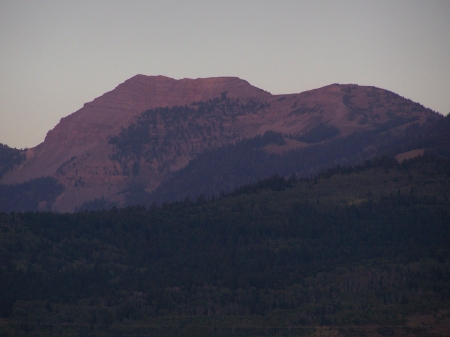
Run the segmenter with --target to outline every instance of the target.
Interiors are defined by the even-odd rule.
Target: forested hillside
[[[5,334],[82,335],[239,336],[362,335],[369,332],[374,336],[435,336],[434,327],[448,323],[447,312],[450,302],[450,164],[448,160],[425,156],[399,164],[388,157],[375,159],[353,167],[333,167],[310,179],[274,177],[241,187],[232,193],[210,200],[204,197],[147,208],[135,207],[69,214],[39,213],[0,214],[0,313],[3,318],[0,329]],[[432,313],[436,313],[434,326],[416,325],[412,318]]]
[[[253,183],[260,179],[276,174],[287,177],[294,174],[300,177],[310,177],[329,167],[340,165],[355,165],[376,156],[391,155],[421,148],[432,154],[450,158],[450,117],[447,116],[438,122],[421,126],[413,123],[399,134],[389,131],[395,124],[405,124],[405,120],[390,121],[385,125],[380,125],[370,132],[356,133],[327,142],[323,141],[336,134],[336,129],[321,125],[298,139],[311,142],[310,146],[276,154],[265,151],[265,146],[272,144],[279,147],[294,136],[270,131],[263,135],[248,139],[199,155],[184,168],[172,174],[153,193],[145,193],[142,189],[130,190],[130,195],[127,200],[129,205],[143,204],[149,205],[153,202],[161,203],[171,201],[178,201],[187,197],[195,199],[201,195],[208,197],[217,196],[223,193],[227,193],[242,185]]]
[[[11,148],[6,145],[0,143],[0,179],[3,175],[3,174],[12,169],[16,165],[18,165],[25,160],[25,151],[16,149],[15,148]]]
[[[242,130],[229,127],[236,122],[236,117],[263,112],[270,104],[250,100],[245,102],[235,99],[226,98],[226,93],[223,93],[221,98],[217,98],[204,102],[195,102],[188,106],[180,106],[169,108],[158,108],[149,110],[142,113],[135,122],[122,130],[119,135],[110,138],[109,142],[114,146],[111,158],[120,164],[124,174],[135,176],[139,174],[139,169],[146,164],[158,164],[157,168],[160,173],[170,169],[170,166],[176,164],[177,157],[184,156],[193,157],[204,150],[214,148],[230,139],[240,139]],[[164,132],[160,132],[160,128],[165,128]]]
[[[4,185],[0,184],[0,212],[11,212],[44,211],[52,211],[51,205],[59,194],[60,194],[64,191],[64,187],[56,181],[56,179],[52,177],[45,177],[41,178],[37,178],[20,184]]]
[[[48,177],[34,179],[20,184],[14,184],[8,185],[4,184],[0,184],[0,212],[11,212],[16,211],[20,212],[41,210],[46,211],[51,210],[51,205],[55,198],[65,189],[54,178]],[[6,145],[0,144],[0,177],[24,161],[26,156],[25,151],[11,148]]]

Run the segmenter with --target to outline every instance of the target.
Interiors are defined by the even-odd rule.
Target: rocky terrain
[[[162,76],[136,75],[109,92],[84,105],[81,109],[62,119],[56,127],[49,131],[43,143],[26,151],[26,159],[19,162],[0,178],[0,184],[20,184],[42,177],[53,177],[65,189],[55,200],[39,204],[45,209],[65,212],[74,210],[89,201],[101,199],[117,205],[125,205],[130,192],[137,189],[148,196],[169,180],[175,173],[188,166],[192,159],[233,144],[238,144],[271,131],[281,136],[279,140],[266,142],[262,149],[266,153],[280,156],[309,147],[333,142],[358,133],[377,132],[379,140],[385,134],[391,137],[400,136],[412,125],[422,126],[433,123],[443,117],[420,105],[383,89],[349,84],[344,85],[334,84],[321,88],[296,94],[274,95],[253,86],[241,79],[229,77],[177,80]],[[377,154],[378,144],[369,144],[357,153]],[[213,169],[204,166],[201,170]]]

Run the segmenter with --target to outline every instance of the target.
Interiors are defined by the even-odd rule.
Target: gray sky
[[[392,91],[443,114],[450,112],[450,1],[414,0],[339,1],[263,0],[215,1],[211,0],[137,1],[92,0],[88,1],[0,0],[0,143],[19,148],[32,147],[43,141],[46,133],[64,117],[136,74],[163,75],[179,79],[220,76],[238,76],[258,87],[276,94],[301,92],[334,83],[352,83],[377,86]]]

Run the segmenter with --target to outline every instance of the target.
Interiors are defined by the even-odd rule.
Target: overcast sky
[[[242,0],[116,1],[110,0],[88,1],[0,0],[0,143],[17,148],[33,147],[43,141],[46,134],[62,118],[81,108],[83,104],[105,93],[136,74],[163,75],[178,79],[221,76],[237,76],[273,94],[296,93],[335,83],[352,83],[375,86],[392,91],[443,114],[450,112],[450,1],[380,0],[342,1],[260,0],[250,1]]]

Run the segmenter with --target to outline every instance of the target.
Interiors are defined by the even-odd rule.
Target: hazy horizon
[[[178,79],[224,76],[237,76],[262,89],[275,94],[296,93],[336,83],[351,83],[374,86],[389,90],[443,114],[450,112],[450,1],[293,1],[247,1],[211,2],[202,0],[192,1],[133,1],[129,2],[98,0],[87,3],[70,1],[14,1],[0,0],[0,52],[2,59],[0,70],[0,143],[19,148],[33,147],[42,142],[47,132],[64,117],[80,109],[83,105],[137,74],[162,75]]]

